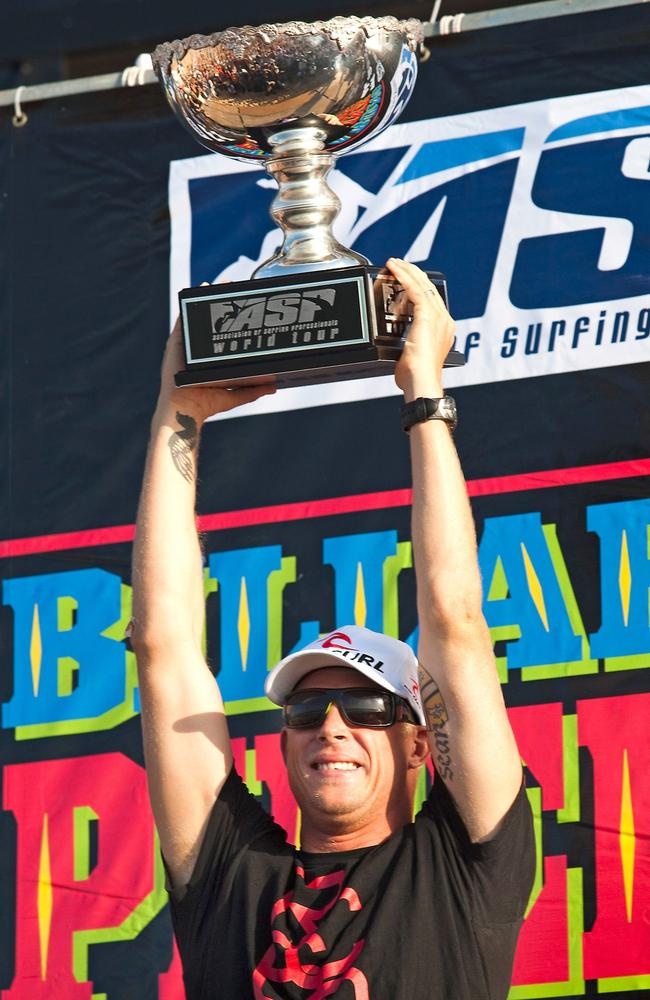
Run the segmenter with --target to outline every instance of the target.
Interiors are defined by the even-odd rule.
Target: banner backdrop
[[[644,73],[649,33],[642,12],[591,15],[447,39],[424,66],[405,119],[365,150],[341,160],[335,183],[345,205],[340,234],[378,262],[392,253],[446,271],[467,368],[449,378],[461,415],[456,436],[477,523],[485,608],[510,717],[524,761],[537,838],[537,875],[513,971],[511,998],[650,997],[650,745],[650,497],[650,323],[650,91]],[[130,546],[149,423],[174,290],[186,283],[245,275],[273,246],[265,175],[202,153],[177,124],[155,87],[34,106],[22,130],[3,119],[0,152],[2,250],[2,503],[0,660],[0,997],[12,1000],[183,1000],[143,767],[135,661],[123,634],[130,615]],[[202,447],[199,522],[205,541],[206,654],[224,693],[238,771],[293,838],[300,823],[279,756],[279,712],[262,695],[264,676],[282,655],[334,626],[355,622],[417,643],[409,517],[410,487],[407,440],[398,427],[399,402],[388,380],[369,380],[336,388],[282,391],[271,404],[206,426]]]

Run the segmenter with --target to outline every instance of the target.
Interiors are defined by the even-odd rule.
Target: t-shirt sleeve
[[[244,854],[251,849],[276,854],[288,849],[285,831],[277,825],[249,791],[233,766],[213,806],[195,866],[190,879],[183,892],[171,895],[170,899],[175,922],[185,923],[192,913],[193,919],[200,918],[202,906],[210,900],[218,890],[221,896],[227,893],[228,884]]]
[[[472,843],[452,796],[442,780],[436,776],[429,798],[423,807],[423,813],[434,821],[442,831],[442,836],[453,842],[457,862],[463,868],[467,887],[471,891],[475,922],[484,925],[510,923],[522,920],[531,891],[535,872],[535,844],[531,810],[523,781],[515,799],[505,815],[496,834],[489,840],[478,843]]]

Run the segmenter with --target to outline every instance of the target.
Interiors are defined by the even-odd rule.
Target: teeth
[[[318,770],[351,770],[355,769],[359,766],[352,762],[328,762],[324,763],[318,763],[315,765]]]

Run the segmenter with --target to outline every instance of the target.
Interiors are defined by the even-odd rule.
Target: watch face
[[[455,401],[452,397],[445,397],[441,402],[441,411],[450,424],[452,429],[453,430],[457,422],[457,411]]]

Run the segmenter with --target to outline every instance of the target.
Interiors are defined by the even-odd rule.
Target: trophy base
[[[399,354],[392,357],[379,357],[375,351],[375,356],[354,360],[347,357],[336,360],[333,356],[327,359],[328,365],[318,368],[311,367],[312,358],[291,361],[291,368],[287,363],[286,370],[279,370],[278,362],[255,365],[248,363],[220,369],[219,378],[214,371],[181,371],[176,376],[177,386],[211,385],[231,388],[272,382],[278,388],[294,387],[389,375],[394,373]],[[443,367],[456,367],[465,364],[464,354],[451,350]]]
[[[294,273],[284,277],[246,281],[182,290],[179,297],[187,368],[176,374],[177,386],[206,385],[233,387],[272,382],[280,388],[388,375],[393,373],[412,319],[412,309],[399,283],[387,269],[366,265],[315,273]],[[446,279],[440,272],[426,272],[447,304]],[[466,361],[460,352],[450,351],[444,367],[461,366]]]

